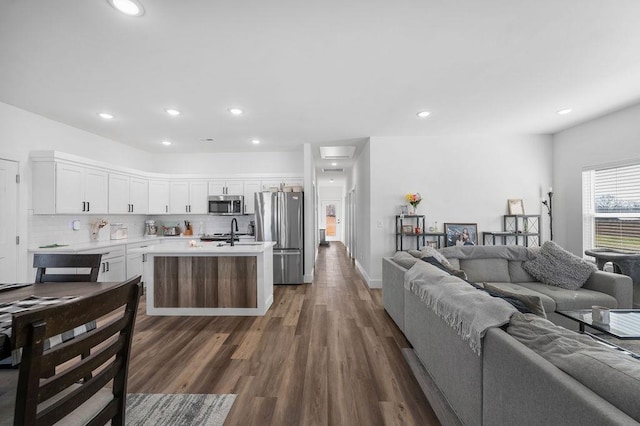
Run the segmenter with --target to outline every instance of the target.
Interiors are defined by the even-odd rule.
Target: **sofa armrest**
[[[393,261],[391,258],[383,258],[382,261],[382,286],[383,304],[385,309],[389,314],[400,329],[404,332],[404,317],[405,313],[404,300],[404,276],[407,270]]]
[[[619,309],[627,309],[632,308],[633,300],[633,284],[631,278],[625,275],[617,274],[601,271],[594,271],[582,288],[600,292],[610,295],[617,300]]]

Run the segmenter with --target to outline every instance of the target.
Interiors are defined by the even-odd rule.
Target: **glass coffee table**
[[[599,341],[629,353],[635,358],[640,358],[640,355],[633,353],[628,350],[589,332],[585,331],[586,326],[603,333],[621,340],[633,340],[640,339],[640,309],[610,309],[610,320],[609,324],[605,324],[598,322],[592,320],[592,309],[583,309],[585,310],[561,311],[557,311],[557,313],[579,323],[579,328],[580,332],[586,334]]]

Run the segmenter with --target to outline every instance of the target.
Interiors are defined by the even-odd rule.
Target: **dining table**
[[[61,299],[60,303],[79,297],[87,296],[119,284],[119,282],[55,282],[51,283],[34,283],[21,286],[18,284],[9,289],[0,292],[0,307],[26,300],[30,298],[35,299]],[[9,335],[0,331],[0,359],[4,359],[10,356],[12,351]],[[50,303],[42,304],[34,303],[29,309],[33,309],[52,304]]]

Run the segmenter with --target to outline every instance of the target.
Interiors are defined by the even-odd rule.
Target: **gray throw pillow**
[[[393,261],[406,269],[410,269],[414,264],[420,260],[416,258],[408,253],[403,251],[397,251],[393,257]]]
[[[439,251],[432,247],[426,246],[421,251],[415,250],[409,250],[409,253],[415,257],[419,258],[428,257],[433,257],[444,266],[448,269],[452,270],[454,269],[450,263],[445,256],[440,253]]]
[[[540,281],[545,284],[551,285],[570,290],[576,290],[583,286],[590,276],[596,269],[595,265],[570,253],[551,241],[547,241],[542,246],[539,253],[534,259],[527,261],[522,264],[523,269]]]
[[[543,318],[547,318],[545,310],[540,297],[533,295],[519,293],[498,287],[493,285],[489,283],[484,283],[484,288],[491,291],[495,292],[506,297],[510,297],[519,300],[534,314]]]

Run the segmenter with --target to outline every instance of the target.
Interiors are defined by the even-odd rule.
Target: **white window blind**
[[[583,238],[585,249],[594,248],[605,248],[640,251],[640,163],[622,166],[591,170],[583,172]]]

